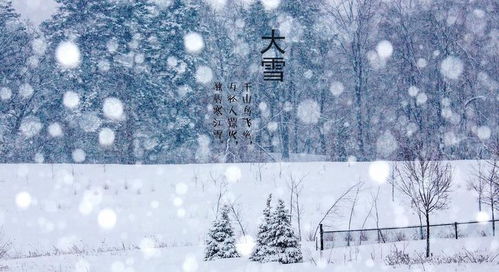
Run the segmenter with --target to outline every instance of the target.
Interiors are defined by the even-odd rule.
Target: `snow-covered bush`
[[[229,214],[230,207],[225,204],[220,211],[220,213],[215,220],[208,234],[206,241],[205,259],[206,261],[210,260],[226,258],[240,257],[236,250],[234,234],[230,221]]]
[[[385,262],[386,264],[391,266],[396,265],[406,264],[407,265],[411,263],[411,259],[409,255],[404,251],[406,250],[399,250],[395,245],[395,250],[393,251],[385,257]]]
[[[432,254],[429,258],[425,257],[424,254],[416,254],[416,256],[411,256],[404,251],[406,250],[399,250],[396,246],[394,250],[385,257],[385,263],[390,266],[403,265],[409,265],[409,267],[412,265],[427,264],[431,264],[435,265],[455,263],[459,264],[464,263],[494,263],[499,258],[499,254],[492,254],[488,251],[479,250],[473,251],[465,250],[461,252],[458,252],[452,255],[436,255]]]

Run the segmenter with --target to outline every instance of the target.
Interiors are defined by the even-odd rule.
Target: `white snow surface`
[[[304,162],[298,163],[270,163],[167,165],[7,164],[0,165],[0,228],[12,244],[6,260],[0,261],[0,267],[8,266],[11,271],[384,271],[391,268],[385,265],[383,257],[393,249],[394,244],[372,244],[359,247],[340,248],[324,251],[322,260],[309,240],[322,216],[339,195],[359,180],[365,183],[359,194],[359,201],[352,223],[352,228],[360,228],[370,208],[371,195],[379,189],[379,214],[381,227],[417,225],[419,221],[410,209],[406,199],[396,191],[393,201],[391,184],[385,181],[394,166],[391,162]],[[222,201],[235,203],[240,210],[245,237],[236,222],[232,223],[240,249],[245,257],[256,235],[258,222],[268,194],[289,201],[289,182],[291,178],[297,180],[303,178],[303,187],[300,197],[304,263],[291,265],[252,263],[246,257],[210,262],[202,261],[205,235],[215,215],[216,205],[221,183],[225,181],[227,185]],[[481,220],[489,216],[479,212],[474,195],[465,184],[470,178],[475,161],[452,161],[454,183],[449,209],[438,212],[431,217],[431,223],[442,223]],[[432,245],[435,253],[457,251],[462,248],[490,250],[499,253],[499,240],[488,237],[458,239],[434,239]],[[481,265],[465,264],[435,265],[432,271],[497,271],[497,266],[490,263]],[[348,204],[326,223],[329,229],[346,229],[348,225]],[[398,247],[422,253],[425,243],[421,241],[399,243]],[[375,227],[374,217],[369,217],[364,228]],[[395,271],[415,271],[413,267],[398,267]],[[85,160],[84,154],[73,154],[76,160]],[[373,261],[369,261],[369,256],[377,256]]]

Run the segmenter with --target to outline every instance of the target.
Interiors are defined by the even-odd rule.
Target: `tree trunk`
[[[430,257],[430,229],[429,214],[427,211],[425,215],[426,219],[426,256],[427,258]]]
[[[492,231],[494,237],[495,235],[495,218],[494,203],[494,199],[492,199],[491,202],[491,211],[492,227]]]
[[[289,153],[289,129],[288,124],[289,118],[288,113],[283,113],[281,116],[280,126],[281,138],[282,154],[282,158],[284,161],[288,161],[290,156]]]

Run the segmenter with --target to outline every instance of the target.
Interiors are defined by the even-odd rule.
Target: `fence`
[[[379,243],[386,243],[410,240],[423,240],[426,236],[426,225],[399,227],[346,230],[324,230],[323,224],[319,224],[319,239],[316,243],[316,250],[323,250],[326,248],[332,248],[337,247]],[[467,237],[476,237],[495,236],[495,225],[499,220],[490,220],[488,221],[457,222],[444,224],[436,224],[430,225],[430,230],[431,238],[450,238],[457,239]]]

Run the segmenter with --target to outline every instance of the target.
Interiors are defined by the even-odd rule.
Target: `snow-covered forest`
[[[0,7],[0,58],[2,62],[0,88],[0,162],[91,163],[162,163],[284,161],[315,157],[335,161],[384,159],[399,160],[416,157],[411,152],[422,143],[439,159],[464,159],[491,158],[490,145],[498,139],[498,7],[495,1],[432,1],[414,0],[268,1],[109,0],[58,0],[58,10],[38,26],[20,17],[9,1],[2,0]],[[211,96],[214,82],[242,84],[248,82],[252,84],[254,145],[245,145],[213,141]],[[286,61],[284,82],[263,81],[260,51],[266,46],[261,37],[269,34],[273,27],[282,35]]]

